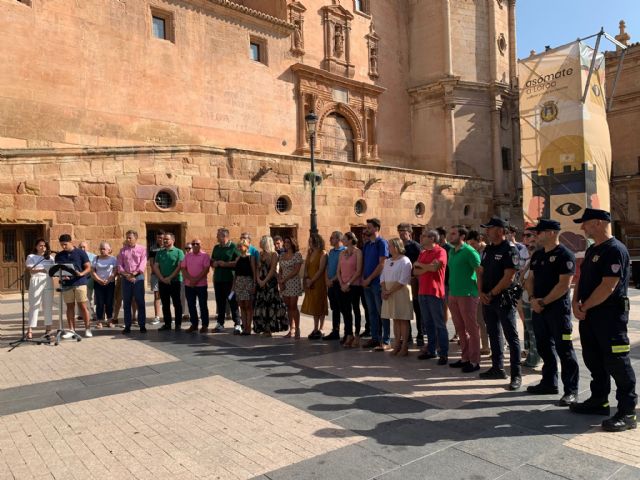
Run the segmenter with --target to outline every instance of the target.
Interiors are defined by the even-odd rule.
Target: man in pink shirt
[[[444,315],[445,279],[445,274],[447,262],[447,254],[445,249],[438,245],[439,233],[435,230],[425,230],[421,233],[421,244],[423,249],[414,265],[414,275],[418,277],[419,285],[419,300],[424,334],[428,337],[427,346],[417,358],[421,360],[436,358],[436,346],[438,347],[439,365],[448,365],[448,350],[449,340]]]
[[[208,299],[208,289],[207,276],[210,269],[210,264],[211,260],[209,255],[201,249],[201,241],[195,238],[191,243],[192,251],[187,253],[181,264],[181,269],[183,274],[186,298],[190,317],[191,325],[186,331],[190,333],[198,330],[198,313],[196,305],[196,299],[199,305],[202,327],[199,333],[207,333],[209,324]]]
[[[141,333],[146,333],[146,315],[144,295],[144,273],[147,261],[147,252],[145,247],[141,245],[137,245],[138,233],[133,230],[126,231],[126,241],[117,258],[118,272],[122,278],[122,294],[124,313],[124,319],[125,327],[121,333],[126,334],[131,332],[132,310],[132,298],[135,298],[138,314],[138,322]]]

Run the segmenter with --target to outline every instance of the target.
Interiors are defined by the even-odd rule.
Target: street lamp
[[[311,173],[311,202],[310,225],[310,234],[318,234],[316,206],[316,193],[315,189],[316,185],[315,160],[314,155],[315,145],[316,129],[318,118],[312,110],[308,115],[305,116],[305,120],[307,127],[307,131],[309,135],[310,147]]]

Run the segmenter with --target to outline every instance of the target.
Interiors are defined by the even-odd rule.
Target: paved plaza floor
[[[272,338],[233,336],[230,320],[224,333],[206,335],[156,331],[152,326],[147,334],[121,335],[119,329],[94,330],[94,338],[53,345],[22,345],[9,353],[8,342],[20,337],[21,304],[19,295],[1,297],[0,330],[0,479],[328,479],[436,479],[440,480],[529,479],[640,479],[640,430],[614,434],[601,432],[599,425],[604,417],[576,415],[554,405],[560,395],[537,396],[505,391],[506,381],[483,380],[432,361],[418,361],[415,348],[405,359],[361,349],[342,349],[337,342],[284,339],[280,333]],[[630,333],[634,366],[638,373],[640,362],[640,292],[632,290]],[[589,374],[581,361],[580,398],[588,397]],[[539,370],[524,369],[523,386],[539,382]],[[302,316],[303,334],[311,332],[312,319]],[[451,343],[450,361],[458,358],[458,347]],[[573,337],[581,360],[576,328]],[[489,366],[489,357],[483,357],[483,367]]]

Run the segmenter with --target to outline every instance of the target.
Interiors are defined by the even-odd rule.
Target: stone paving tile
[[[5,349],[0,350],[0,363],[3,367],[0,371],[0,388],[8,388],[102,373],[177,361],[175,356],[162,352],[142,342],[130,339],[114,337],[102,334],[77,342],[66,341],[57,346],[28,346],[20,347],[10,352]]]
[[[564,446],[560,446],[548,451],[547,453],[538,456],[527,463],[540,469],[548,471],[568,479],[575,480],[597,480],[608,479],[621,469],[622,465],[617,461],[615,461],[596,456],[570,448]]]
[[[363,437],[219,376],[206,378],[119,394],[0,417],[0,454],[9,472],[17,478],[36,478],[39,473],[48,471],[56,478],[133,478],[137,479],[184,478],[247,478],[305,460],[362,441]]]
[[[618,433],[604,432],[598,427],[584,433],[575,436],[565,443],[566,446],[594,455],[635,467],[640,467],[640,430],[636,429]]]
[[[418,361],[414,352],[412,356],[401,358],[394,357],[387,353],[370,352],[365,350],[342,350],[308,359],[298,360],[298,364],[317,369],[388,392],[426,402],[431,405],[446,408],[456,408],[472,402],[481,400],[493,395],[505,392],[507,380],[480,380],[476,374],[469,375],[461,374],[459,370],[437,365],[435,361]],[[539,377],[529,371],[523,371],[523,385],[537,382]],[[482,369],[491,366],[486,358],[482,364]]]

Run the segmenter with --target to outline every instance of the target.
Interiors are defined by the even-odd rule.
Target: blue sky
[[[584,37],[597,33],[603,26],[606,32],[614,36],[619,33],[619,20],[624,19],[627,26],[627,31],[631,36],[630,43],[640,42],[640,0],[517,0],[516,5],[517,35],[517,42],[518,58],[526,58],[532,49],[539,53],[544,50],[545,45],[556,47],[570,42],[580,37]],[[604,45],[601,44],[601,49],[614,50],[614,45],[603,39]]]

